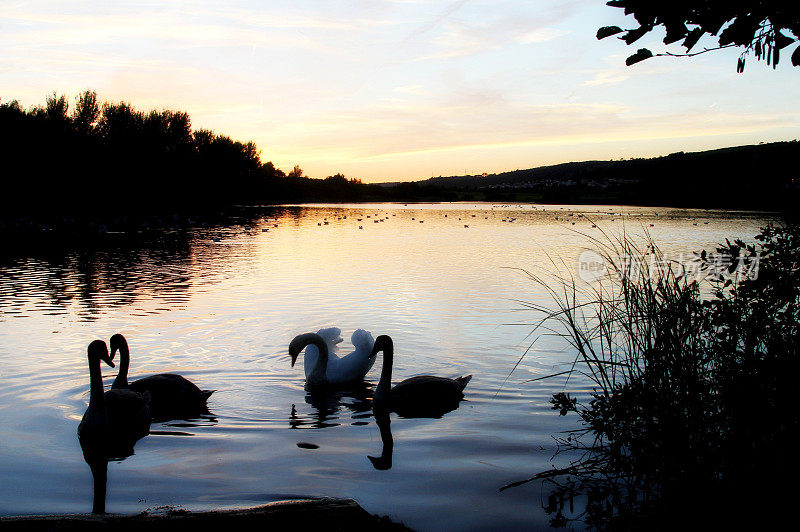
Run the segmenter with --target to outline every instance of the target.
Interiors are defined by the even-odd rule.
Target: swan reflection
[[[134,454],[134,446],[137,441],[105,441],[92,438],[79,437],[84,459],[89,466],[93,477],[93,496],[92,513],[99,514],[105,514],[105,509],[107,486],[107,474],[108,462],[120,462]],[[197,418],[174,423],[164,423],[162,426],[170,430],[150,430],[149,436],[194,436],[194,433],[183,430],[171,430],[175,428],[180,429],[188,429],[216,424],[219,420],[210,413]]]
[[[353,424],[366,424],[371,416],[373,388],[372,384],[364,382],[358,382],[345,387],[330,387],[306,386],[305,403],[312,406],[311,412],[306,414],[299,414],[296,405],[292,405],[289,420],[290,428],[296,429],[315,428],[326,428],[342,425],[338,420],[342,417],[340,412],[349,412],[351,418],[355,420]]]
[[[376,470],[386,470],[391,469],[392,465],[393,445],[393,440],[391,430],[391,421],[388,412],[375,412],[375,419],[377,425],[378,425],[382,442],[382,451],[379,457],[367,456]]]

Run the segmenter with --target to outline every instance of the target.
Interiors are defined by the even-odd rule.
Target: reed
[[[785,473],[791,464],[800,418],[793,401],[800,388],[797,381],[800,309],[800,232],[795,224],[766,228],[758,235],[759,246],[727,241],[713,253],[699,253],[692,261],[697,271],[689,271],[684,264],[668,260],[649,234],[638,241],[628,235],[588,238],[607,269],[592,283],[568,274],[545,276],[524,272],[551,295],[554,307],[527,304],[538,316],[531,334],[555,334],[571,345],[576,355],[568,375],[579,373],[589,378],[594,388],[585,401],[567,391],[555,394],[550,401],[561,415],[578,414],[579,427],[557,437],[560,452],[577,452],[579,457],[564,468],[549,470],[501,489],[544,478],[554,489],[545,508],[552,512],[554,525],[578,518],[588,525],[601,527],[667,515],[664,510],[674,504],[693,505],[699,492],[710,507],[727,507],[745,487],[775,483],[777,472]],[[583,511],[568,518],[564,503],[584,496]],[[757,260],[759,269],[756,277],[751,266]]]

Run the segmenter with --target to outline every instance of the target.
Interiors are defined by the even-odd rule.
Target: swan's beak
[[[303,340],[307,335],[301,335],[294,338],[290,343],[288,350],[289,354],[291,358],[291,366],[293,367],[299,355],[309,342]]]
[[[289,354],[291,358],[291,366],[292,368],[295,364],[299,354],[299,350],[294,349],[291,345],[289,349]]]
[[[108,365],[113,368],[115,367],[115,365],[112,359],[114,357],[103,357],[103,359],[106,363]]]

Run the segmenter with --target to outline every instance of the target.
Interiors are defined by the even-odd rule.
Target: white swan
[[[370,332],[359,328],[351,335],[351,340],[355,348],[352,352],[340,358],[337,354],[338,348],[337,344],[342,341],[340,328],[332,328],[321,329],[316,333],[307,333],[295,337],[290,344],[289,351],[293,367],[300,352],[305,348],[304,361],[304,367],[307,383],[311,385],[330,384],[342,384],[361,380],[371,368],[375,361],[376,355],[371,352],[374,345],[374,340]]]

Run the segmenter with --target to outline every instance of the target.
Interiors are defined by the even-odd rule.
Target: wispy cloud
[[[615,70],[613,71],[600,71],[596,73],[593,78],[584,82],[585,87],[586,86],[611,85],[620,83],[630,78],[630,73],[625,71]]]

